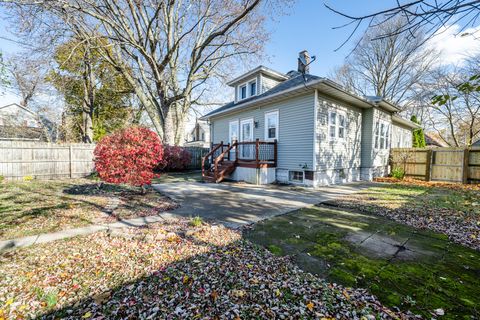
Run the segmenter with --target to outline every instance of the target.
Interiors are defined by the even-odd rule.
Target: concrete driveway
[[[165,183],[153,185],[155,189],[180,203],[180,207],[171,212],[178,215],[189,217],[199,216],[206,220],[214,221],[235,228],[298,209],[320,203],[340,196],[357,192],[369,184],[363,183],[356,183],[311,189],[288,186],[258,186],[246,184],[232,183],[211,184],[196,182],[180,182],[178,183]]]

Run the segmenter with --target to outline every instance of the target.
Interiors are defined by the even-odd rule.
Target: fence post
[[[73,178],[73,166],[72,162],[73,160],[72,158],[73,154],[72,145],[69,145],[69,174],[70,178]]]
[[[462,183],[464,184],[468,184],[469,172],[469,150],[467,147],[464,151],[463,160],[463,165],[462,170],[463,168],[462,174],[463,172]]]
[[[255,151],[256,153],[255,160],[258,168],[259,158],[259,140],[257,137],[255,145]]]
[[[425,177],[425,181],[430,181],[431,179],[431,174],[432,156],[432,152],[433,152],[430,148],[428,151],[427,149],[426,160],[426,166]]]

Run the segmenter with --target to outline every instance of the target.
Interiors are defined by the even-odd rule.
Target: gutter
[[[411,121],[407,120],[395,115],[392,115],[392,123],[397,123],[408,127],[414,129],[420,129],[421,127],[421,126]]]

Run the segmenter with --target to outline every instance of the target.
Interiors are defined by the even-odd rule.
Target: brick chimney
[[[311,60],[310,56],[307,50],[304,50],[299,53],[298,62],[298,72],[302,73],[303,74],[308,74],[309,72],[309,64]]]

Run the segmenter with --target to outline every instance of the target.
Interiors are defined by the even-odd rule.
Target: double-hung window
[[[254,96],[256,95],[257,87],[256,81],[253,81],[249,83],[250,95],[250,96]]]
[[[390,138],[389,140],[390,134],[390,126],[388,123],[381,121],[377,121],[375,125],[375,141],[374,143],[375,149],[387,149],[389,148]]]
[[[279,115],[278,111],[272,111],[274,112],[269,112],[265,114],[265,139],[268,140],[273,140],[278,139],[279,116]]]
[[[346,134],[346,118],[345,114],[342,113],[337,111],[330,111],[328,116],[329,122],[328,126],[329,130],[329,134],[330,140],[340,139],[344,139]]]
[[[242,85],[240,88],[240,99],[244,99],[247,98],[247,87],[246,85]]]

